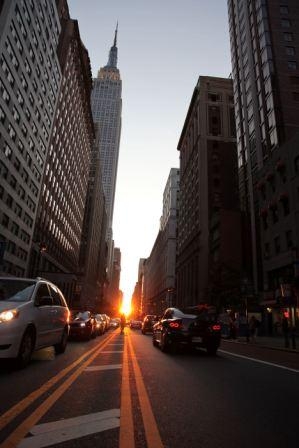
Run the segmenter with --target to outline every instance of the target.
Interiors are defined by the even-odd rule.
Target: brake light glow
[[[221,326],[219,325],[213,325],[212,328],[214,331],[218,331],[221,330]]]
[[[182,325],[178,322],[170,322],[169,325],[171,328],[180,328],[181,326]]]

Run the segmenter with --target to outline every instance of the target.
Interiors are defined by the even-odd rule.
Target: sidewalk
[[[235,339],[230,339],[224,338],[221,340],[231,343],[235,343],[252,345],[262,347],[270,348],[276,350],[281,350],[295,353],[299,353],[299,337],[296,338],[296,349],[293,349],[291,339],[289,343],[289,348],[285,348],[285,342],[283,337],[277,336],[259,336],[256,338],[256,342],[247,342],[245,337],[239,337]]]

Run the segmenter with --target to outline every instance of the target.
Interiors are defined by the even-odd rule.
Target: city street
[[[239,447],[269,447],[292,447],[297,445],[297,423],[299,388],[299,354],[246,344],[223,341],[216,357],[208,356],[204,351],[172,355],[163,353],[152,345],[151,335],[142,335],[140,331],[126,328],[124,335],[119,334],[119,328],[88,342],[69,342],[66,353],[56,357],[50,349],[39,351],[26,369],[18,371],[1,362],[1,415],[0,419],[1,447],[89,447],[114,448]]]

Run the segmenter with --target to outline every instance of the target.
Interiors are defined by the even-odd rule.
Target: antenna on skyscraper
[[[114,46],[118,45],[117,44],[117,40],[118,26],[118,22],[117,20],[116,30],[115,31]]]

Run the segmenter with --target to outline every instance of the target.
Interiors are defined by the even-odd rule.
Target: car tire
[[[16,364],[19,369],[25,368],[30,362],[34,348],[34,335],[32,330],[31,329],[27,329],[24,334],[21,341],[18,355],[16,359]]]
[[[152,343],[154,347],[158,347],[158,343],[155,338],[154,334],[153,333],[152,339]]]
[[[169,352],[170,348],[170,345],[168,336],[164,333],[162,333],[161,336],[160,345],[161,351],[165,353]]]
[[[61,340],[59,343],[54,345],[55,353],[57,354],[61,354],[65,352],[67,344],[68,338],[68,332],[67,328],[64,328],[62,335]]]

